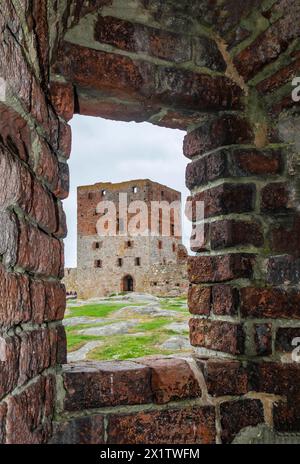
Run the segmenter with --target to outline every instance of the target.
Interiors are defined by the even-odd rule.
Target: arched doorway
[[[133,292],[134,290],[134,282],[132,276],[128,275],[127,275],[123,278],[122,283],[122,290],[126,292]]]

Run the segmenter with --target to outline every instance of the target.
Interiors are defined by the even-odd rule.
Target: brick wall
[[[291,79],[299,73],[299,4],[298,0],[248,1],[180,1],[134,0],[131,8],[122,8],[127,2],[108,0],[55,2],[42,2],[7,0],[0,11],[0,74],[7,84],[6,98],[0,102],[0,139],[1,161],[0,202],[1,308],[0,441],[7,443],[37,443],[48,441],[52,431],[52,420],[55,404],[58,419],[54,441],[63,442],[142,442],[229,443],[251,425],[257,434],[263,426],[282,433],[299,432],[299,363],[293,363],[290,355],[292,339],[299,334],[299,212],[298,162],[299,104],[291,99]],[[199,254],[189,259],[191,335],[198,357],[192,360],[142,360],[116,364],[66,366],[62,372],[60,366],[65,360],[65,339],[61,324],[65,303],[64,290],[60,283],[63,266],[63,238],[67,232],[61,202],[68,193],[68,171],[66,161],[70,153],[70,129],[67,122],[75,112],[128,121],[147,121],[167,127],[188,129],[183,152],[189,159],[187,182],[194,199],[205,200],[206,241],[194,249]],[[117,388],[109,391],[106,381],[111,375]]]

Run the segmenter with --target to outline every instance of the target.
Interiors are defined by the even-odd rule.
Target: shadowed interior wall
[[[291,80],[299,74],[300,42],[300,8],[298,0],[240,1],[184,1],[134,0],[130,3],[110,0],[45,2],[8,0],[0,10],[0,64],[1,90],[0,113],[0,229],[1,280],[0,295],[1,346],[0,367],[0,443],[46,443],[52,435],[54,413],[54,442],[117,443],[229,443],[248,426],[271,431],[287,433],[299,432],[300,402],[300,366],[291,359],[292,339],[300,335],[299,253],[299,139],[299,104],[291,98]],[[164,126],[188,130],[183,149],[188,161],[186,181],[194,199],[205,201],[206,242],[194,248],[198,255],[189,258],[189,304],[191,313],[190,332],[196,355],[193,359],[146,359],[120,363],[98,363],[61,367],[65,361],[66,345],[62,321],[65,305],[65,292],[60,282],[63,272],[63,244],[66,228],[61,202],[68,194],[68,159],[71,146],[69,121],[74,112],[128,121],[147,121]]]

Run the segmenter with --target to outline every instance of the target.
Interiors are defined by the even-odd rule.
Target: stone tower
[[[148,292],[169,295],[177,295],[185,292],[187,288],[187,280],[185,268],[186,251],[182,244],[181,218],[177,216],[175,210],[169,207],[176,202],[181,203],[181,193],[161,184],[153,182],[147,179],[115,183],[98,183],[94,185],[78,187],[77,199],[78,203],[78,214],[77,270],[66,270],[66,284],[69,291],[77,291],[79,297],[87,298],[107,295],[124,291]],[[106,202],[112,202],[116,210],[115,233],[111,236],[100,236],[96,228],[99,220],[107,210],[105,208]],[[141,225],[137,220],[140,231],[140,235],[132,235],[126,226],[137,214],[133,212],[140,204],[132,202],[141,202],[147,223]],[[127,204],[132,206],[123,215],[120,207],[120,194]],[[154,210],[159,201],[157,222],[153,221]],[[169,208],[169,215],[165,209],[162,206]],[[101,215],[98,210],[103,206]]]

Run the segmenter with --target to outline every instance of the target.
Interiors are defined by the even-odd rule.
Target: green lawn
[[[68,350],[69,354],[83,347],[87,342],[94,341],[101,341],[101,345],[88,353],[86,359],[89,360],[123,360],[157,354],[171,354],[170,352],[161,348],[162,343],[171,338],[179,335],[188,338],[187,331],[183,330],[182,333],[178,334],[168,328],[169,324],[176,322],[182,323],[188,321],[189,315],[186,305],[186,299],[182,298],[161,298],[154,305],[159,305],[160,309],[164,310],[176,311],[178,315],[171,313],[169,317],[162,316],[156,317],[141,313],[131,311],[130,307],[146,306],[149,302],[135,302],[133,303],[129,301],[119,302],[110,301],[107,299],[99,303],[87,303],[86,305],[76,306],[69,305],[67,318],[74,317],[101,318],[104,322],[81,324],[66,327]],[[80,331],[93,327],[100,327],[130,320],[136,321],[136,325],[132,328],[128,328],[128,333],[123,335],[99,336],[83,335]],[[123,312],[116,314],[121,308],[128,308]]]

